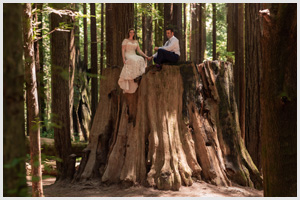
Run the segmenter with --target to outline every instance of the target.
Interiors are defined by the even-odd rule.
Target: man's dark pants
[[[158,49],[157,57],[155,59],[154,57],[154,62],[158,64],[166,63],[167,62],[174,63],[178,62],[179,58],[179,56],[173,52],[168,51],[164,49]]]

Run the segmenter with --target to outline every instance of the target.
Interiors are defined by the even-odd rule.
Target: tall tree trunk
[[[218,58],[217,59],[216,48],[216,4],[214,3],[212,4],[213,10],[213,29],[212,33],[213,43],[213,60],[217,60]]]
[[[245,76],[246,84],[245,88],[246,92],[245,119],[245,144],[248,151],[257,167],[261,172],[261,132],[260,117],[261,113],[260,98],[260,93],[262,61],[262,52],[260,42],[261,38],[260,37],[261,30],[260,25],[260,19],[258,13],[259,10],[262,10],[262,4],[258,3],[246,3],[245,6]]]
[[[234,52],[235,48],[235,31],[234,31],[236,28],[235,16],[236,10],[235,8],[237,4],[235,3],[229,3],[225,4],[227,5],[227,51],[230,52]],[[229,61],[233,63],[233,60],[231,60]]]
[[[198,15],[199,10],[199,6],[196,4],[198,3],[191,3],[191,15],[190,13],[191,19],[191,38],[190,49],[191,55],[190,60],[195,63],[200,63],[198,62],[199,60],[198,56],[199,54],[199,33],[199,18],[198,20],[199,14]]]
[[[196,3],[196,22],[195,26],[198,32],[196,32],[195,39],[196,44],[195,51],[195,59],[196,63],[200,64],[200,50],[201,50],[200,46],[201,30],[200,21],[201,5],[200,3]]]
[[[104,3],[101,3],[101,44],[100,59],[100,75],[102,75],[103,71],[104,61],[103,57],[104,59]]]
[[[262,56],[262,76],[260,96],[261,112],[262,142],[262,160],[264,179],[264,196],[297,196],[297,103],[297,11],[297,4],[293,4],[273,4],[269,5],[270,15],[264,13],[261,18],[262,22],[260,27],[263,27],[261,38]]]
[[[166,28],[173,28],[173,26],[171,26],[171,24],[173,20],[173,4],[171,3],[164,3],[164,40],[163,44],[164,43],[169,39],[166,36],[165,32]]]
[[[58,172],[57,181],[58,181],[73,177],[72,171],[69,170],[72,168],[69,156],[71,155],[71,127],[73,100],[73,86],[75,54],[74,34],[74,30],[70,30],[70,32],[57,31],[51,34],[51,57],[52,63],[51,68],[52,74],[51,73],[52,87],[52,112],[54,116],[51,121],[56,125],[54,128],[54,141],[58,157],[62,160],[56,162]],[[73,23],[74,19],[72,17],[63,15],[62,17],[57,14],[53,13],[50,15],[51,21],[51,30],[59,26],[60,23],[64,23],[68,24]],[[58,4],[52,4],[53,8],[58,9],[63,9],[70,4],[56,3]]]
[[[138,3],[134,4],[134,28],[137,33],[137,29],[138,15],[138,4],[136,4]]]
[[[93,76],[91,79],[92,80],[91,85],[91,100],[92,116],[92,120],[93,120],[96,110],[98,103],[98,80],[97,76],[98,76],[97,49],[97,35],[96,18],[95,3],[91,3],[90,5],[91,13],[91,58],[91,72]]]
[[[83,20],[84,32],[84,45],[83,43],[84,47],[84,66],[86,72],[88,68],[88,45],[87,30],[87,19],[86,16]],[[85,15],[87,14],[87,10],[86,6],[87,7],[86,3],[83,3],[83,14]]]
[[[34,46],[33,37],[31,4],[26,2],[23,6],[23,30],[24,48],[25,70],[26,93],[28,96],[28,105],[27,109],[28,117],[29,124],[28,125],[30,140],[30,159],[32,178],[32,197],[39,197],[43,196],[42,176],[41,163],[41,158],[40,135],[39,115],[38,96],[37,87],[36,74],[34,54]]]
[[[234,34],[233,32],[234,38],[234,50],[235,54],[234,71],[234,76],[235,94],[237,98],[237,102],[239,113],[239,117],[241,129],[242,137],[244,140],[245,136],[245,78],[244,57],[244,9],[243,4],[238,3],[233,5],[234,15],[233,26]]]
[[[3,6],[3,31],[3,50],[3,74],[6,74],[3,78],[3,156],[3,197],[24,197],[28,195],[28,188],[26,182],[25,160],[26,156],[25,137],[24,104],[23,90],[24,78],[24,70],[22,60],[23,51],[22,34],[22,26],[19,25],[22,23],[22,4],[4,3]]]
[[[43,4],[41,3],[35,3],[35,9],[40,10],[36,12],[35,13],[34,18],[36,26],[36,30],[40,30],[39,31],[36,36],[42,38],[38,40],[39,41],[34,42],[34,46],[36,75],[38,95],[39,113],[40,122],[41,126],[40,127],[42,132],[46,131],[46,127],[44,123],[46,118],[46,111],[45,113],[46,108],[45,97],[46,99],[45,88],[44,79],[43,58],[43,52],[44,46],[43,48],[42,30],[43,26],[42,19],[43,15],[42,14]]]
[[[199,36],[199,63],[202,63],[204,61],[204,57],[206,46],[206,5],[205,3],[201,3],[200,5],[199,24],[199,29],[201,32]]]
[[[129,28],[133,27],[134,23],[134,5],[135,4],[131,3],[115,4],[110,3],[106,5],[106,37],[107,41],[106,48],[107,62],[107,66],[123,66],[122,56],[121,51],[121,44],[123,40],[127,37],[127,33]]]
[[[72,135],[72,139],[75,140],[77,136],[81,142],[87,139],[85,134],[81,127],[81,123],[80,120],[81,116],[79,115],[80,111],[79,112],[80,104],[80,99],[83,97],[81,89],[82,83],[82,79],[86,78],[83,73],[84,69],[84,65],[80,58],[80,41],[79,37],[80,33],[79,28],[79,23],[78,18],[75,22],[74,34],[75,36],[75,50],[76,54],[75,59],[75,66],[74,91],[73,113],[73,128],[74,132]],[[75,11],[79,12],[79,9],[78,4],[75,4]]]
[[[151,56],[153,51],[151,50],[153,49],[152,46],[153,41],[152,40],[152,4],[146,3],[142,3],[142,8],[146,9],[145,10],[145,12],[143,12],[142,21],[142,26],[143,44],[143,50],[146,55]],[[153,61],[148,61],[146,66],[150,66],[152,62]]]
[[[183,38],[183,46],[180,47],[183,49],[183,54],[181,56],[183,61],[186,61],[187,59],[187,28],[186,24],[187,20],[186,18],[187,18],[186,14],[187,15],[186,11],[187,7],[186,5],[188,4],[184,3],[183,4],[183,13],[184,19],[183,24],[184,22],[183,26],[183,30],[181,32],[184,37]]]
[[[163,37],[164,33],[163,26],[163,20],[164,19],[160,18],[155,21],[155,46],[162,46],[163,44]],[[164,12],[164,4],[162,3],[156,3],[155,6],[156,4],[156,9],[158,12],[161,18],[163,16]]]
[[[182,20],[182,3],[174,3],[173,6],[173,21],[172,23],[174,28],[174,32],[175,38],[176,36],[179,41],[180,49],[180,60],[183,61],[184,57],[184,47],[183,49],[184,43],[184,39],[182,31],[183,27]]]
[[[243,140],[245,139],[245,77],[244,56],[244,4],[240,3],[238,3],[236,9],[236,18],[237,26],[235,30],[236,32],[236,39],[235,43],[236,47],[235,52],[235,62],[236,74],[235,78],[238,77],[238,82],[236,82],[238,85],[238,95],[237,95],[239,111],[239,116],[241,132]]]

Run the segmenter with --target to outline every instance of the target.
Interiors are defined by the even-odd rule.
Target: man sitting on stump
[[[177,63],[179,59],[180,53],[179,40],[174,36],[174,32],[172,28],[167,28],[166,31],[166,35],[168,39],[164,46],[160,47],[155,47],[154,50],[158,52],[156,53],[150,57],[148,57],[148,60],[151,60],[153,58],[155,63],[159,70],[161,69],[161,64],[164,63],[168,62],[171,63]]]

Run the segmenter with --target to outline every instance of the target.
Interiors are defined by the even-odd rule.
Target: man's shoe
[[[162,70],[162,66],[160,64],[156,64],[156,71],[158,71]]]

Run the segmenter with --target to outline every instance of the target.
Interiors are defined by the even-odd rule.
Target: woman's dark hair
[[[127,38],[129,38],[129,34],[132,29],[134,32],[134,34],[133,39],[136,40],[136,36],[135,29],[134,28],[130,28],[128,31],[127,36]]]

